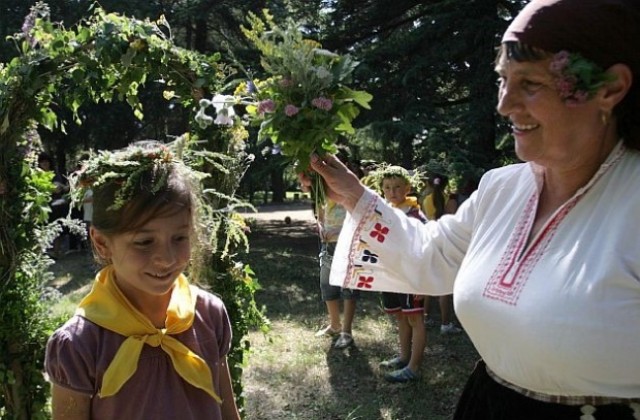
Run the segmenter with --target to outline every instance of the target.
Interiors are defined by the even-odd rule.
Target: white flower
[[[341,57],[337,54],[325,49],[317,48],[315,50],[314,48],[314,53],[317,55],[323,56],[331,58],[337,58]]]
[[[232,95],[224,95],[216,94],[211,101],[211,105],[213,105],[215,109],[217,114],[216,118],[213,122],[219,125],[228,125],[230,126],[234,124],[234,116],[236,115],[233,106],[235,99]]]
[[[222,111],[218,113],[216,118],[213,122],[218,125],[227,125],[231,126],[234,124],[234,120],[231,116],[227,115]]]
[[[332,75],[331,72],[324,67],[318,67],[316,70],[316,74],[319,79],[327,79],[331,80],[332,79]]]

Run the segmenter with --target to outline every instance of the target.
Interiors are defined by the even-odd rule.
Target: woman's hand
[[[333,155],[328,154],[321,157],[315,153],[311,155],[311,168],[316,172],[324,179],[326,196],[335,202],[342,205],[347,211],[351,212],[364,192],[365,188],[356,176],[338,159]],[[298,175],[302,187],[307,190],[311,187],[312,180],[306,175],[302,173]]]

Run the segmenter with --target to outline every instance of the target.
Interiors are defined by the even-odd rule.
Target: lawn
[[[397,339],[395,324],[381,311],[378,293],[364,293],[359,303],[354,326],[355,346],[344,350],[333,349],[329,338],[316,338],[313,333],[325,323],[325,310],[319,296],[317,255],[318,241],[311,221],[294,220],[290,224],[280,220],[253,220],[250,236],[251,252],[240,257],[253,268],[263,288],[256,297],[260,305],[265,305],[272,329],[266,336],[257,331],[250,334],[252,349],[243,379],[246,399],[245,419],[336,419],[392,420],[411,419],[449,419],[461,389],[478,356],[466,335],[441,336],[437,328],[428,330],[428,342],[420,380],[409,384],[388,384],[383,380],[379,362],[395,354]],[[94,269],[88,253],[67,255],[55,264],[55,285],[64,296],[54,308],[55,313],[70,313],[78,299],[86,292]]]

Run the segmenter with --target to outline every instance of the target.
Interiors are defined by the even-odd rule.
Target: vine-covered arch
[[[144,84],[161,83],[164,99],[190,111],[203,95],[217,91],[230,75],[231,68],[221,62],[219,54],[208,56],[177,47],[171,39],[169,26],[162,16],[158,21],[143,21],[108,13],[96,6],[89,17],[70,30],[49,21],[47,5],[39,2],[27,17],[22,32],[12,37],[21,54],[8,63],[0,65],[0,242],[0,349],[0,417],[22,419],[46,418],[46,405],[49,389],[42,375],[45,342],[58,320],[51,320],[41,298],[49,263],[42,249],[46,236],[47,207],[51,191],[50,178],[35,166],[37,127],[64,130],[65,121],[58,121],[54,106],[69,109],[78,124],[80,107],[87,102],[127,101],[138,118],[143,118],[144,110],[138,98],[138,91]],[[220,161],[211,166],[212,180],[221,196],[231,196],[237,187],[243,164],[236,150],[244,137],[231,131],[239,128],[210,128],[208,132],[193,125],[188,135],[203,140],[208,150],[218,154]],[[222,283],[221,291],[233,320],[233,311],[248,311],[240,305],[253,301],[253,286],[240,290],[247,282],[234,281],[247,275],[233,268],[235,264],[225,255],[212,262],[217,282]],[[243,323],[234,322],[234,341],[237,354],[230,354],[234,386],[239,397],[242,353],[249,346],[246,340],[247,324],[260,318],[258,311],[248,316],[237,316]],[[243,302],[234,303],[240,296]]]

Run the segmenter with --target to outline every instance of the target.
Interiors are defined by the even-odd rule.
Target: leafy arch
[[[22,419],[46,418],[47,384],[42,375],[45,341],[59,321],[50,319],[42,299],[42,288],[48,274],[48,263],[42,249],[51,186],[50,177],[35,168],[38,126],[64,131],[66,122],[58,120],[55,107],[69,108],[76,123],[81,123],[79,110],[83,104],[90,102],[126,101],[138,118],[143,119],[144,110],[138,98],[140,88],[151,83],[159,84],[167,102],[191,111],[195,102],[207,93],[218,91],[233,70],[221,62],[219,55],[207,56],[175,46],[171,38],[171,29],[163,17],[156,21],[144,21],[108,13],[95,6],[90,16],[74,28],[67,29],[48,20],[48,6],[39,2],[27,17],[21,33],[11,37],[21,54],[6,64],[0,64],[0,251],[0,348],[5,349],[0,356],[0,417]],[[224,298],[234,322],[234,350],[230,356],[236,396],[242,395],[240,377],[244,351],[250,347],[245,337],[250,322],[261,323],[261,316],[255,307],[250,270],[240,271],[227,253],[223,253],[211,263],[217,282],[214,287]],[[222,207],[235,190],[244,167],[240,151],[244,137],[236,128],[203,130],[190,124],[188,135],[201,140],[208,151],[215,152],[219,160],[207,164]]]

